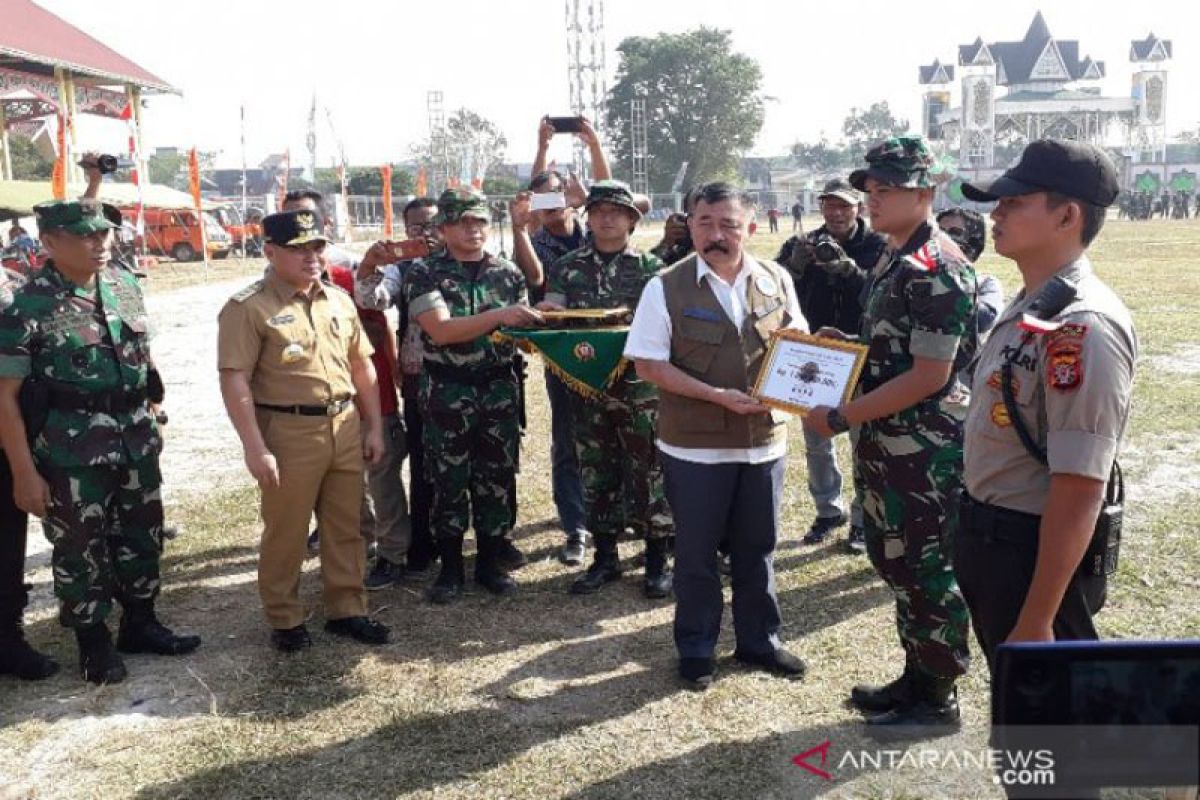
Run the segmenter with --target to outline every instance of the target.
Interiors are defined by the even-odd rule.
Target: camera
[[[845,258],[845,252],[835,238],[827,234],[821,234],[815,241],[813,247],[814,256],[817,261],[827,263],[839,261]]]
[[[123,159],[113,155],[107,154],[101,154],[96,157],[95,166],[101,174],[111,174],[122,168],[128,168],[133,166],[133,162],[128,159]],[[79,161],[79,166],[87,166],[83,161]]]

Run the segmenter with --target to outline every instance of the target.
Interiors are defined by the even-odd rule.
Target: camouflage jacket
[[[444,250],[414,262],[403,285],[410,319],[416,321],[421,314],[439,307],[445,308],[451,317],[467,317],[491,310],[528,301],[525,279],[518,267],[509,261],[486,253],[482,263],[464,265]],[[439,346],[422,331],[425,360],[447,366],[470,367],[499,367],[512,362],[516,350],[511,342],[498,342],[486,335],[469,342]]]
[[[108,392],[145,390],[150,363],[149,322],[139,285],[132,274],[111,264],[97,276],[95,287],[86,290],[69,282],[50,261],[14,296],[13,304],[0,315],[0,377],[30,379],[44,383],[50,391],[97,396]],[[107,414],[83,410],[50,408],[45,426],[34,442],[33,453],[39,466],[70,467],[127,463],[158,454],[161,447],[159,430],[145,402],[132,410]]]
[[[861,340],[869,349],[862,380],[862,390],[869,391],[910,370],[916,357],[954,361],[956,371],[966,366],[975,353],[978,343],[974,325],[977,285],[974,269],[951,239],[931,224],[923,223],[904,246],[896,251],[873,283],[864,313]],[[931,399],[939,399],[953,384],[953,377],[946,387]]]
[[[571,309],[628,307],[631,312],[635,310],[645,285],[664,267],[662,261],[652,254],[640,252],[630,245],[623,252],[606,258],[591,245],[586,245],[561,257],[548,270],[547,299]]]

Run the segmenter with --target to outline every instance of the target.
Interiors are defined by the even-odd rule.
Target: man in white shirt
[[[786,452],[786,418],[749,396],[773,331],[787,326],[807,330],[789,274],[771,261],[758,262],[742,249],[754,208],[746,195],[727,183],[712,183],[699,188],[688,224],[696,251],[646,284],[624,351],[642,377],[658,386],[660,394],[657,444],[662,457],[667,498],[676,519],[675,640],[680,659],[678,672],[687,689],[706,690],[715,676],[714,654],[723,607],[717,547],[722,540],[729,541],[737,661],[792,679],[804,676],[805,663],[782,648],[773,566]]]

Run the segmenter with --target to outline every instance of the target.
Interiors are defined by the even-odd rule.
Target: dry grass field
[[[798,543],[812,516],[799,425],[793,424],[784,512],[787,532],[776,557],[786,645],[810,662],[807,680],[794,684],[740,669],[730,661],[731,631],[722,641],[719,681],[701,696],[677,689],[671,635],[672,605],[641,598],[636,571],[589,599],[566,594],[574,573],[552,557],[560,538],[550,493],[549,418],[538,368],[530,381],[530,426],[523,441],[518,540],[533,562],[517,574],[521,589],[503,600],[473,589],[457,606],[435,608],[424,601],[425,583],[413,582],[371,595],[374,613],[394,630],[392,644],[376,650],[338,641],[321,631],[316,559],[308,561],[302,592],[313,609],[314,648],[291,658],[271,650],[254,585],[258,525],[255,493],[237,460],[229,463],[206,493],[179,493],[168,514],[186,533],[166,546],[162,610],[170,623],[206,637],[198,653],[181,659],[129,658],[130,680],[97,689],[78,680],[71,638],[54,620],[44,559],[31,574],[40,603],[28,626],[31,639],[64,661],[63,673],[42,685],[0,680],[0,798],[556,798],[1000,797],[987,772],[924,769],[909,760],[887,770],[838,770],[838,761],[847,750],[875,747],[862,738],[860,716],[843,703],[852,683],[889,678],[902,667],[889,596],[864,558],[845,554],[842,538],[814,549]],[[1123,460],[1131,482],[1123,557],[1099,625],[1107,638],[1200,637],[1200,416],[1200,267],[1200,222],[1112,222],[1094,249],[1093,263],[1133,309],[1142,346],[1133,419]],[[986,740],[988,684],[983,663],[976,663],[960,687],[966,730],[940,747],[981,748]],[[830,740],[829,782],[793,765],[792,757]],[[989,254],[980,267],[1001,277],[1010,295],[1020,284],[1012,265]],[[150,292],[167,292],[193,280],[175,274],[152,277]],[[784,236],[757,234],[754,252],[772,257]],[[253,276],[258,267],[227,262],[219,270]],[[188,415],[186,396],[171,401],[172,417]],[[641,547],[630,543],[622,552],[632,560]]]

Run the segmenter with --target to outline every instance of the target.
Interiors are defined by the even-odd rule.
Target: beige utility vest
[[[706,281],[697,284],[697,257],[693,254],[660,274],[672,332],[670,362],[685,373],[709,385],[748,392],[753,388],[773,331],[787,326],[791,322],[781,267],[767,260],[758,262],[771,277],[769,281],[749,277],[746,283],[748,313],[740,331],[735,327]],[[668,445],[685,448],[724,449],[760,447],[774,444],[787,437],[783,416],[777,413],[740,415],[729,412],[720,405],[675,394],[660,388],[657,437]],[[775,289],[768,294],[763,287]]]

